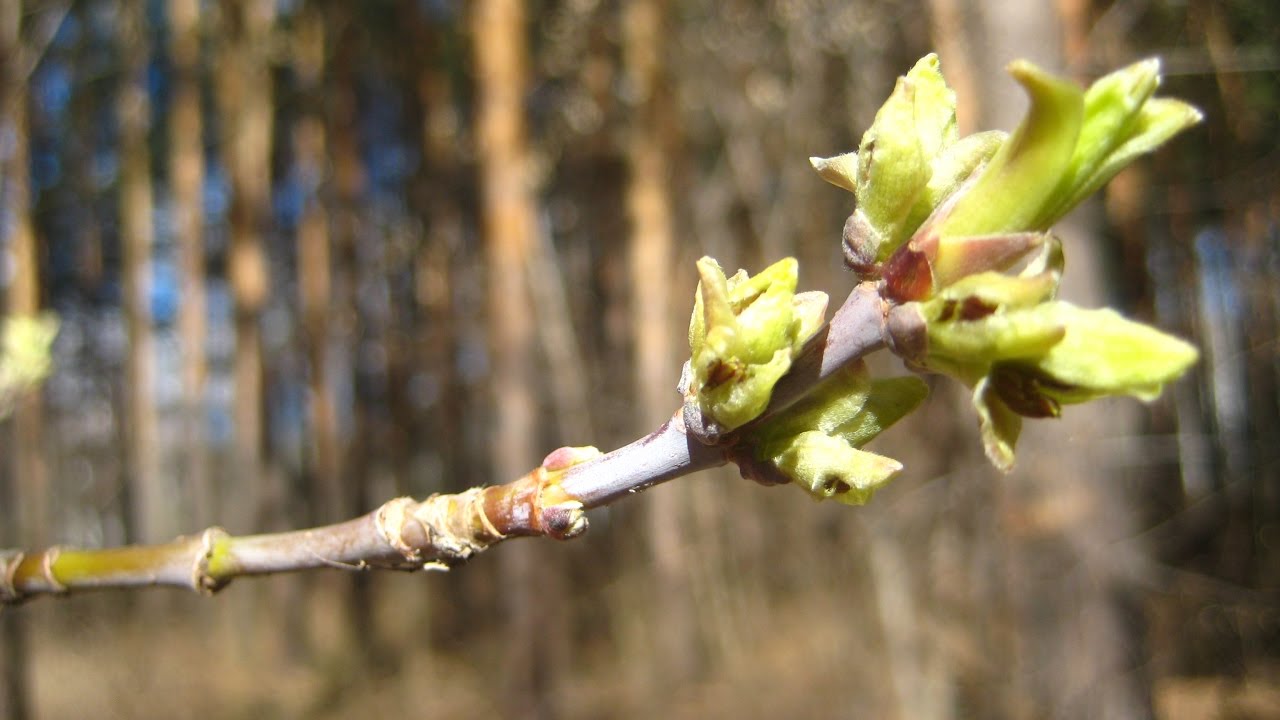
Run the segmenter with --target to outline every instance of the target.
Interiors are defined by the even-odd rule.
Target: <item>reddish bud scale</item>
[[[931,242],[919,242],[914,240],[902,246],[885,262],[881,271],[883,292],[885,299],[898,304],[928,298],[934,291],[934,280],[932,268],[932,255],[936,253],[937,244],[936,239]]]

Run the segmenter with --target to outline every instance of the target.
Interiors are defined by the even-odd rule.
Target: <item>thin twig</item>
[[[32,553],[0,549],[0,605],[17,603],[35,597],[92,589],[168,585],[212,594],[237,577],[326,568],[416,570],[449,568],[506,539],[519,536],[576,537],[586,530],[585,510],[606,505],[678,477],[733,461],[750,448],[737,447],[742,431],[721,436],[714,445],[701,442],[685,428],[686,408],[647,436],[614,451],[591,458],[580,449],[565,448],[550,454],[537,469],[508,484],[432,496],[420,502],[407,497],[391,500],[369,514],[341,523],[306,530],[236,537],[217,527],[164,544],[102,549],[55,547]],[[865,283],[856,288],[830,322],[808,344],[789,375],[778,384],[766,416],[788,407],[840,368],[883,346],[884,305],[872,285]]]

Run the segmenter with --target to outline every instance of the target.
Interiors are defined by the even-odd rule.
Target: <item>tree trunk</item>
[[[30,172],[26,66],[27,60],[20,39],[20,3],[11,3],[2,12],[0,50],[4,64],[3,120],[8,126],[13,143],[4,167],[5,191],[10,230],[6,242],[13,269],[6,292],[6,313],[10,316],[34,316],[40,310],[40,256],[32,220],[30,202]],[[24,542],[30,547],[48,543],[48,472],[42,455],[43,433],[43,404],[38,393],[31,393],[17,403],[12,419],[14,446],[12,479],[20,519],[17,526]]]
[[[492,395],[492,472],[496,482],[518,477],[537,462],[536,330],[531,294],[526,275],[535,225],[535,201],[529,172],[524,115],[527,62],[525,10],[522,0],[483,0],[472,5],[471,24],[477,82],[477,143],[479,156],[483,231],[485,237],[490,343],[490,391]],[[499,558],[503,592],[501,600],[510,623],[504,634],[507,676],[505,705],[509,717],[556,717],[554,685],[556,658],[552,657],[553,613],[560,612],[555,599],[547,596],[547,585],[555,573],[546,547],[530,543],[515,545]]]
[[[335,400],[330,377],[330,315],[332,311],[331,252],[327,213],[322,198],[326,169],[326,136],[322,111],[325,47],[323,18],[313,9],[298,20],[294,63],[303,109],[293,132],[294,153],[304,185],[305,205],[297,232],[297,270],[302,329],[308,368],[310,442],[307,461],[313,522],[334,522],[345,511],[339,479],[339,452]]]
[[[415,258],[414,293],[419,312],[419,325],[415,333],[418,364],[438,390],[424,421],[425,436],[433,440],[425,450],[431,467],[436,470],[429,479],[431,492],[454,491],[466,487],[466,422],[472,403],[468,403],[456,362],[468,327],[463,313],[472,311],[465,302],[456,302],[457,294],[474,283],[466,276],[475,272],[475,260],[465,241],[462,187],[464,176],[459,149],[467,144],[455,99],[457,87],[445,64],[449,34],[459,30],[427,24],[417,8],[413,8],[417,47],[429,49],[426,59],[418,58],[415,71],[422,132],[423,171],[413,195],[416,206],[426,209],[425,235]],[[470,635],[466,620],[469,596],[467,582],[459,576],[454,582],[433,586],[426,619],[433,646],[450,652],[462,649]]]
[[[329,125],[325,128],[326,150],[332,165],[329,213],[329,245],[333,260],[330,278],[333,305],[337,309],[327,331],[338,350],[329,356],[331,377],[351,383],[350,404],[345,409],[349,418],[348,432],[335,449],[338,476],[336,500],[343,516],[368,511],[371,507],[369,466],[374,448],[370,446],[369,420],[359,380],[357,354],[362,332],[362,321],[357,299],[361,271],[357,248],[364,219],[359,210],[366,187],[366,175],[360,152],[360,122],[358,102],[358,58],[368,49],[361,46],[361,29],[353,6],[337,2],[327,7],[327,26],[333,38],[326,81],[326,107]],[[341,611],[351,635],[342,646],[348,653],[353,650],[369,658],[375,649],[373,643],[374,614],[370,578],[360,573],[342,579],[346,585]],[[339,411],[335,405],[335,420]]]
[[[152,223],[153,206],[149,148],[150,108],[145,77],[150,46],[143,7],[136,3],[125,4],[120,26],[120,43],[125,52],[123,81],[118,92],[121,167],[119,197],[120,239],[123,252],[122,263],[123,308],[129,341],[124,382],[126,437],[126,464],[131,490],[134,542],[159,542],[176,534],[174,487],[159,472],[156,438],[157,422],[152,393],[155,365],[151,307],[152,246],[154,235]]]
[[[217,79],[222,151],[231,186],[228,276],[234,303],[236,347],[234,357],[234,485],[227,494],[235,501],[222,510],[227,522],[246,527],[258,524],[267,492],[263,461],[263,366],[260,318],[269,294],[269,276],[263,238],[270,188],[270,148],[273,113],[270,69],[267,55],[275,5],[272,0],[243,0],[223,6],[226,24],[221,33],[222,45]]]
[[[184,457],[178,466],[184,469],[187,501],[193,527],[202,527],[214,522],[215,499],[209,476],[209,457],[206,439],[204,392],[208,373],[205,346],[207,336],[203,191],[205,170],[199,66],[200,37],[198,0],[169,0],[170,39],[169,49],[173,64],[173,90],[170,123],[169,168],[176,240],[179,250],[182,291],[178,320],[178,329],[182,350],[182,364]]]
[[[674,351],[671,301],[674,258],[670,199],[667,192],[671,177],[665,128],[672,111],[663,72],[665,3],[661,0],[630,0],[624,9],[624,69],[635,97],[627,145],[630,175],[626,198],[629,221],[630,316],[634,351],[634,386],[638,431],[646,432],[667,420],[679,400],[672,388],[680,369]],[[698,649],[690,588],[687,527],[689,498],[688,488],[672,485],[650,494],[646,501],[646,533],[653,560],[652,619],[655,629],[651,687],[668,687],[692,677],[696,666]]]
[[[1013,666],[1028,669],[1017,674],[1009,695],[1013,717],[1037,717],[1047,714],[1099,718],[1138,718],[1152,715],[1147,692],[1126,653],[1140,641],[1123,608],[1126,590],[1120,573],[1126,562],[1110,544],[1131,534],[1132,508],[1106,452],[1106,439],[1129,436],[1135,430],[1132,406],[1092,406],[1073,408],[1050,426],[1033,424],[1019,443],[1020,463],[993,506],[1004,522],[997,526],[1003,535],[1006,587],[1011,614]],[[984,127],[1014,128],[1027,105],[1023,92],[1000,71],[1011,59],[1024,57],[1056,73],[1065,66],[1064,48],[1077,47],[1084,29],[1065,22],[1052,4],[1012,4],[986,0],[976,15],[985,41],[978,59],[979,76],[992,79],[983,86]],[[1097,306],[1107,300],[1095,201],[1088,203],[1054,228],[1071,250],[1070,267],[1063,277],[1062,298],[1087,306]]]
[[[39,265],[30,208],[30,164],[28,152],[27,82],[21,32],[23,2],[16,1],[0,4],[0,75],[0,124],[11,143],[0,174],[8,232],[2,240],[14,265],[5,296],[6,316],[33,315],[39,308]],[[17,402],[6,435],[7,461],[0,478],[0,545],[39,546],[47,544],[47,477],[40,450],[42,441],[42,405],[37,392]],[[0,612],[0,715],[21,720],[34,714],[27,665],[30,660],[22,616],[14,612]]]

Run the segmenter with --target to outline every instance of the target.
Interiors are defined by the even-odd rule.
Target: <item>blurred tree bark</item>
[[[972,11],[972,6],[962,0],[929,0],[931,42],[939,55],[947,81],[956,94],[958,101],[956,110],[958,131],[963,136],[974,132],[978,129],[977,119],[980,106],[980,97],[975,77],[974,60],[974,51],[971,43],[972,31],[967,29],[972,21],[969,15]]]
[[[469,9],[475,68],[477,113],[476,126],[488,301],[490,393],[493,402],[491,464],[495,481],[518,477],[538,461],[537,330],[527,272],[536,221],[535,199],[530,172],[524,113],[528,66],[525,10],[523,0],[481,0]],[[532,543],[515,545],[500,557],[501,601],[508,620],[501,640],[506,656],[506,712],[510,717],[557,717],[554,690],[559,667],[551,624],[563,610],[558,598],[547,595],[557,565],[548,547]]]
[[[636,400],[636,432],[642,435],[668,419],[678,401],[671,388],[679,370],[675,359],[671,299],[674,260],[671,201],[667,191],[673,177],[668,161],[671,150],[670,129],[673,113],[663,68],[666,9],[665,0],[631,0],[624,6],[622,22],[625,78],[632,103],[626,148],[630,174],[626,197],[630,231],[628,250],[631,294],[630,319],[634,357],[633,393]],[[690,590],[687,532],[690,491],[682,485],[671,485],[649,495],[645,504],[646,530],[655,575],[650,602],[655,644],[649,666],[654,675],[646,680],[650,688],[690,682],[695,673],[699,648]]]
[[[170,120],[169,166],[175,236],[178,245],[182,291],[178,319],[178,331],[182,348],[183,428],[184,457],[181,463],[193,527],[203,527],[213,522],[216,499],[209,475],[209,454],[207,449],[204,394],[208,373],[205,344],[207,336],[206,270],[204,232],[204,124],[201,98],[200,11],[198,0],[168,0],[169,50],[173,65],[173,89]]]
[[[442,36],[449,30],[435,29],[424,43],[434,51],[432,60],[420,64],[417,93],[421,107],[423,152],[425,175],[419,198],[427,214],[426,238],[416,259],[415,295],[424,312],[423,334],[418,337],[424,367],[434,376],[440,395],[435,405],[428,435],[436,440],[432,451],[439,456],[440,478],[456,478],[463,469],[460,423],[464,408],[456,362],[460,339],[455,298],[459,274],[465,272],[463,203],[460,153],[464,130],[455,100],[457,89],[446,65],[450,60]]]
[[[334,307],[332,275],[332,249],[326,200],[331,192],[325,121],[325,103],[328,39],[325,11],[316,3],[307,3],[298,12],[288,41],[299,113],[288,130],[302,207],[296,231],[296,278],[300,333],[306,378],[306,438],[301,460],[303,477],[289,500],[291,521],[312,524],[333,523],[349,511],[341,481],[341,453],[331,359],[333,341],[330,320]],[[284,602],[299,607],[339,607],[341,617],[352,618],[348,577],[297,578]],[[309,619],[294,612],[287,624],[289,653],[296,658],[319,646],[341,654],[350,644],[350,635],[306,621],[318,617],[314,610]]]
[[[273,114],[270,64],[270,35],[274,20],[274,0],[237,0],[223,5],[216,79],[223,160],[230,180],[230,242],[227,273],[234,302],[235,347],[234,366],[234,432],[235,450],[233,488],[223,496],[235,499],[220,510],[227,523],[249,528],[259,521],[267,491],[263,460],[263,364],[260,319],[270,291],[264,235],[271,180],[270,156]]]
[[[367,168],[361,154],[361,121],[359,101],[360,57],[369,50],[358,10],[353,4],[333,3],[325,8],[331,56],[327,58],[325,100],[328,123],[323,134],[327,153],[332,166],[328,210],[330,251],[332,255],[330,282],[334,314],[328,325],[329,338],[340,350],[330,357],[334,365],[334,379],[343,378],[349,385],[347,434],[338,438],[337,458],[339,515],[345,516],[369,511],[372,501],[370,488],[372,458],[377,448],[370,426],[368,397],[361,382],[359,354],[362,346],[365,320],[360,311],[361,256],[358,244],[367,235],[369,220],[363,209],[369,185]],[[348,654],[353,647],[369,659],[375,652],[372,578],[357,573],[346,578],[349,584],[341,610],[350,636],[340,646]],[[335,419],[340,414],[335,400]]]
[[[1126,536],[1133,523],[1133,507],[1116,475],[1117,446],[1106,441],[1134,434],[1134,410],[1114,403],[1104,411],[1097,405],[1073,408],[1051,426],[1030,431],[1019,444],[1020,467],[1003,483],[992,506],[1001,514],[997,530],[1003,535],[1006,591],[1012,613],[1011,662],[1020,669],[1008,694],[1010,717],[1037,717],[1049,713],[1096,718],[1142,718],[1153,712],[1140,673],[1130,671],[1138,661],[1127,656],[1140,642],[1140,630],[1125,613],[1124,553],[1112,543]],[[1080,46],[1085,16],[1066,1],[1060,5],[983,0],[976,16],[983,41],[978,59],[979,75],[992,80],[982,85],[983,127],[1014,128],[1027,104],[1020,88],[1003,79],[1002,67],[1013,58],[1026,58],[1056,72],[1063,66],[1066,52]],[[1096,202],[1091,200],[1054,228],[1071,248],[1071,266],[1063,277],[1062,296],[1091,308],[1109,300]],[[1064,574],[1060,570],[1078,563],[1079,572]]]
[[[340,484],[340,454],[335,401],[330,375],[330,316],[332,312],[331,249],[328,226],[329,220],[323,198],[326,187],[327,158],[324,119],[324,79],[326,51],[324,18],[314,5],[307,5],[298,21],[293,38],[293,62],[302,109],[293,130],[294,155],[303,187],[304,207],[297,232],[297,271],[302,330],[308,373],[308,417],[311,440],[306,456],[309,501],[313,509],[312,522],[335,522],[346,509]]]
[[[157,420],[153,392],[155,357],[151,307],[152,282],[153,206],[149,142],[150,104],[146,84],[150,49],[144,5],[140,3],[125,3],[118,26],[120,46],[125,56],[117,104],[120,131],[119,225],[122,260],[123,311],[129,339],[123,392],[126,423],[126,473],[130,480],[134,542],[159,542],[177,533],[174,484],[160,473],[157,450]]]
[[[30,163],[28,151],[27,58],[22,39],[23,2],[14,0],[0,4],[0,126],[9,143],[0,166],[0,200],[6,204],[0,211],[8,232],[2,241],[13,268],[5,295],[5,316],[35,314],[40,306],[39,263],[30,208]],[[9,543],[37,546],[47,543],[47,475],[41,455],[43,410],[38,392],[19,400],[6,430],[6,462],[0,473],[0,547]],[[23,720],[33,714],[30,690],[26,628],[17,612],[0,611],[0,716]]]
[[[463,274],[472,271],[464,238],[461,154],[463,127],[455,101],[457,87],[449,72],[451,28],[431,26],[418,8],[410,8],[414,46],[424,49],[421,56],[406,60],[412,63],[410,72],[415,74],[423,166],[412,195],[415,206],[425,209],[424,235],[414,259],[414,298],[419,310],[419,326],[415,334],[416,362],[435,393],[424,421],[423,436],[431,441],[423,450],[428,460],[430,490],[436,492],[464,489],[466,466],[463,439],[467,404],[463,396],[457,365],[463,323],[455,297],[464,283]],[[434,647],[461,649],[468,634],[464,618],[467,604],[466,579],[460,577],[434,588],[425,616]]]
[[[28,114],[29,52],[23,48],[21,34],[21,3],[13,1],[0,10],[0,61],[4,62],[3,108],[0,120],[7,125],[10,145],[4,158],[4,199],[9,232],[5,242],[12,265],[5,296],[6,315],[33,315],[39,312],[41,303],[40,254],[32,222]],[[12,483],[18,520],[15,526],[24,543],[31,547],[48,543],[48,473],[41,449],[43,444],[43,404],[39,393],[32,393],[18,402],[12,417],[13,452],[11,456]]]

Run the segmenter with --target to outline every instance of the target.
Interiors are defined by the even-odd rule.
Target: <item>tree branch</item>
[[[237,577],[321,568],[415,570],[449,568],[505,539],[522,536],[577,537],[587,528],[584,510],[607,505],[666,481],[728,463],[745,449],[736,446],[743,430],[795,403],[834,372],[883,346],[884,305],[873,284],[864,283],[856,287],[828,325],[815,334],[776,389],[764,415],[738,431],[705,444],[686,428],[687,407],[651,434],[617,450],[583,461],[581,451],[566,447],[549,455],[540,466],[512,483],[432,496],[423,501],[397,497],[367,515],[341,523],[299,531],[236,537],[217,527],[164,544],[95,550],[55,547],[33,553],[0,549],[0,604],[13,604],[38,596],[92,589],[168,585],[212,594]]]

